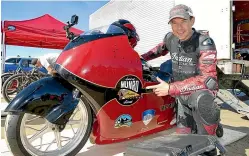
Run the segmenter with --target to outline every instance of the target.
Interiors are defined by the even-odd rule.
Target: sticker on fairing
[[[129,127],[132,125],[132,117],[128,114],[124,114],[120,115],[116,120],[115,123],[114,128]]]
[[[140,99],[141,95],[141,89],[142,85],[140,80],[137,77],[133,76],[125,76],[118,82],[117,87],[119,90],[116,97],[117,101],[123,105],[130,105],[134,103],[138,100]]]
[[[166,109],[174,108],[175,104],[175,102],[174,102],[170,104],[165,104],[161,106],[160,110],[163,111],[168,110]]]
[[[144,111],[142,115],[142,119],[144,124],[147,125],[149,124],[155,115],[155,110],[151,109]]]

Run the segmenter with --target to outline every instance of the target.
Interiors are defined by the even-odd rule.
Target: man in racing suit
[[[216,134],[216,129],[220,120],[220,111],[217,105],[214,101],[218,89],[217,80],[217,76],[216,65],[217,61],[216,56],[216,48],[213,40],[208,35],[205,31],[201,33],[192,28],[195,19],[191,10],[188,6],[182,5],[177,5],[171,9],[169,22],[171,25],[173,31],[167,34],[164,39],[163,42],[148,52],[141,56],[146,60],[150,60],[166,54],[170,52],[172,61],[173,75],[174,82],[169,84],[158,78],[159,84],[157,85],[147,87],[147,89],[153,89],[156,95],[161,96],[170,95],[176,97],[178,105],[177,118],[177,133],[192,133],[214,135]]]

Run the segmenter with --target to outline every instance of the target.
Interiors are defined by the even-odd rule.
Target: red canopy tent
[[[52,49],[63,49],[65,46],[69,41],[66,37],[66,34],[64,29],[63,28],[66,24],[63,23],[59,21],[53,17],[47,14],[44,15],[40,17],[28,20],[20,21],[4,21],[3,27],[2,33],[3,31],[4,36],[3,40],[5,45],[27,46],[30,47],[51,48]],[[76,34],[80,34],[84,31],[79,30],[75,28],[72,28],[69,30]]]

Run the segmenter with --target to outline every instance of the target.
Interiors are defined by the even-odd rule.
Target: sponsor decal
[[[202,60],[202,63],[205,64],[213,64],[214,62],[214,60]]]
[[[203,51],[200,53],[211,53],[208,55],[203,57],[202,63],[205,64],[210,64],[214,63],[216,56],[216,51],[210,50],[206,50],[208,51]]]
[[[118,88],[120,89],[117,94],[117,98],[118,102],[124,105],[130,105],[136,102],[141,96],[141,86],[142,88],[141,82],[137,77],[133,76],[125,76],[118,82],[117,87]]]
[[[202,42],[202,45],[206,46],[213,45],[213,41],[209,38],[208,38]]]
[[[114,128],[129,127],[132,125],[132,117],[128,114],[124,114],[120,115],[116,120],[115,123]]]
[[[170,108],[174,108],[175,104],[175,102],[170,104],[165,104],[161,106],[160,110],[162,111],[166,111],[165,110]]]
[[[16,27],[11,25],[7,27],[9,31],[13,31],[16,30]]]
[[[204,51],[201,51],[202,54],[202,52],[211,53],[217,53],[217,51],[215,50],[208,50]]]
[[[199,30],[199,32],[203,35],[209,35],[209,31],[207,30]]]
[[[216,55],[214,54],[209,54],[211,55],[204,56],[203,59],[214,59]]]
[[[171,57],[172,57],[172,60],[177,60],[178,62],[178,58],[180,62],[183,62],[188,63],[192,62],[192,58],[186,57],[187,56],[182,56],[178,57],[177,53],[173,53]]]
[[[155,115],[155,110],[151,109],[144,111],[142,115],[142,119],[144,124],[147,125],[149,124]]]
[[[193,85],[191,86],[186,86],[181,89],[180,92],[184,92],[191,91],[198,90],[203,88],[203,86],[197,85],[199,86]]]

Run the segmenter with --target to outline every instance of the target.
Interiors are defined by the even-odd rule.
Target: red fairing
[[[97,114],[98,128],[95,127],[94,134],[96,138],[96,144],[104,144],[109,143],[118,142],[154,133],[171,128],[172,127],[170,124],[174,113],[173,110],[174,109],[172,103],[174,103],[174,98],[169,96],[163,97],[158,97],[153,93],[142,94],[142,97],[135,103],[129,106],[124,106],[118,103],[116,99],[112,100],[105,104],[102,108]],[[132,125],[129,127],[125,127],[115,128],[115,122],[119,116],[125,114],[129,114],[132,118]],[[155,110],[155,115],[151,121],[146,126],[143,122],[142,115],[144,111],[149,109]],[[167,106],[162,110],[162,106]]]
[[[175,82],[170,84],[170,88],[169,93],[171,96],[184,95],[188,95],[192,93],[192,92],[196,90],[207,89],[205,82],[206,81],[208,77],[212,77],[216,79],[217,79],[217,70],[216,72],[217,56],[216,58],[217,53],[216,50],[205,50],[201,51],[200,52],[199,64],[200,74],[202,75],[200,75],[186,79],[186,80]]]
[[[142,81],[142,67],[138,53],[132,49],[132,47],[128,44],[128,40],[126,36],[113,36],[115,37],[110,37],[96,40],[86,43],[72,49],[62,52],[58,59],[56,63],[62,65],[65,69],[83,79],[92,83],[96,84],[100,86],[111,88],[115,88],[116,84],[119,80],[121,78],[125,75],[134,75]]]
[[[165,43],[161,43],[159,44],[155,47],[151,49],[151,50],[146,53],[141,55],[146,61],[148,61],[156,58],[162,56],[166,55],[168,52],[167,50],[162,50],[162,48],[164,44]]]
[[[175,99],[170,96],[160,97],[156,96],[153,92],[149,93],[146,93],[144,88],[150,85],[154,85],[159,83],[144,81],[142,75],[142,64],[139,56],[137,52],[133,50],[129,44],[126,36],[112,36],[114,37],[101,38],[83,44],[61,53],[56,63],[60,65],[71,73],[89,82],[99,86],[111,88],[109,90],[113,97],[113,98],[107,100],[106,103],[100,105],[97,113],[96,114],[96,119],[93,124],[93,131],[92,135],[95,140],[96,144],[102,144],[118,142],[151,134],[168,129],[174,126],[169,124],[174,116],[174,105]],[[104,98],[102,97],[93,97],[96,98]]]

